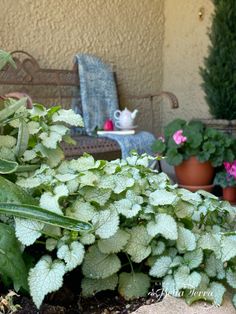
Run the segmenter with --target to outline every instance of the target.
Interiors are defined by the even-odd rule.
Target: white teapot
[[[119,110],[117,110],[114,112],[115,126],[121,129],[132,129],[134,126],[134,120],[138,112],[138,110],[136,109],[132,112],[125,108],[123,111]]]

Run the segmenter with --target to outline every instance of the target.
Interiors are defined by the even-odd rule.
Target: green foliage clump
[[[77,115],[71,110],[65,110],[58,106],[47,109],[42,104],[34,104],[32,109],[27,109],[25,105],[27,98],[23,98],[17,101],[13,99],[9,99],[1,103],[2,107],[0,118],[0,123],[2,126],[0,132],[0,170],[8,164],[8,173],[16,171],[17,163],[23,166],[24,164],[31,165],[36,165],[44,161],[52,167],[53,167],[59,164],[64,157],[63,151],[59,145],[62,140],[71,142],[72,140],[69,135],[71,130],[64,124],[79,126],[83,126],[83,122],[81,116]],[[18,170],[22,171],[25,170],[22,166]]]
[[[218,167],[222,165],[224,161],[232,162],[235,158],[236,154],[236,139],[230,135],[213,128],[206,127],[201,121],[193,120],[189,122],[181,119],[175,119],[164,127],[164,136],[157,139],[153,146],[153,151],[166,157],[167,164],[168,163],[175,166],[181,164],[183,161],[188,159],[192,156],[196,156],[200,162],[210,161],[214,167]],[[180,143],[176,143],[174,139],[174,134],[179,131],[182,131],[182,135],[185,137],[184,141]]]
[[[1,279],[5,282],[12,280],[15,289],[29,290],[35,304],[39,308],[47,294],[57,290],[62,286],[64,274],[79,266],[83,275],[82,284],[82,295],[90,296],[99,291],[117,288],[120,294],[127,300],[146,295],[150,289],[151,279],[161,280],[163,289],[168,293],[175,296],[183,295],[189,304],[201,299],[220,305],[227,286],[236,289],[236,234],[235,227],[236,209],[229,204],[204,191],[193,193],[170,184],[169,177],[147,167],[153,158],[146,155],[139,156],[134,154],[125,160],[103,161],[95,161],[93,157],[87,154],[76,160],[62,161],[64,155],[58,152],[60,141],[65,140],[69,129],[62,122],[80,125],[82,120],[71,111],[66,111],[57,107],[47,110],[41,105],[34,105],[31,110],[23,108],[21,101],[8,104],[4,103],[3,116],[1,123],[0,167],[2,175],[0,179],[0,267]],[[29,246],[34,246],[35,252],[42,252],[40,257],[27,255]],[[195,148],[199,146],[199,140],[196,135]],[[236,293],[232,299],[236,307]],[[191,130],[185,136],[191,136]],[[197,293],[191,294],[192,289]]]
[[[235,159],[232,163],[226,162],[224,163],[224,167],[222,167],[222,169],[217,172],[214,180],[214,184],[217,185],[221,186],[222,188],[231,187],[236,187],[236,161]]]
[[[236,86],[235,63],[236,41],[236,27],[235,23],[236,17],[236,2],[233,0],[214,0],[215,10],[213,17],[212,25],[209,36],[211,43],[209,49],[209,53],[204,62],[204,68],[200,68],[200,72],[203,79],[202,86],[205,92],[205,97],[210,109],[211,114],[217,119],[224,119],[231,120],[236,119]]]
[[[15,219],[14,226],[17,239],[26,246],[33,245],[37,246],[37,239],[45,243],[45,253],[30,270],[28,278],[30,292],[36,305],[40,306],[46,294],[61,287],[65,273],[80,265],[83,276],[82,285],[82,294],[88,297],[99,291],[116,288],[124,298],[131,299],[146,295],[150,288],[151,279],[162,280],[163,290],[175,296],[184,295],[189,304],[197,298],[190,297],[192,288],[199,291],[198,298],[210,301],[216,304],[221,304],[226,285],[234,286],[236,247],[234,225],[236,210],[226,202],[220,201],[215,196],[203,191],[193,193],[170,184],[167,175],[147,168],[150,157],[133,155],[125,161],[116,160],[111,162],[94,160],[92,156],[86,155],[77,160],[63,161],[59,166],[52,169],[49,165],[42,164],[40,168],[26,177],[22,174],[18,174],[17,185],[29,191],[33,197],[37,198],[41,207],[53,212],[92,224],[93,230],[76,232],[43,223],[36,224],[34,220]],[[207,292],[201,295],[202,290]]]
[[[236,181],[235,177],[231,176],[230,176],[226,173],[227,172],[222,170],[222,171],[216,173],[215,179],[214,180],[214,184],[223,187],[221,188],[232,187],[236,187]]]

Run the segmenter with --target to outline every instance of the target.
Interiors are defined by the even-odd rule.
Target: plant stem
[[[134,273],[134,271],[132,263],[127,253],[126,252],[126,256],[129,262],[131,268],[131,272]]]

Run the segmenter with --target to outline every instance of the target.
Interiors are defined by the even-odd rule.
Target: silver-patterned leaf
[[[130,236],[127,232],[121,229],[119,229],[114,235],[107,239],[102,239],[98,240],[98,247],[101,252],[107,254],[113,253],[117,253],[121,251],[127,243]]]
[[[149,276],[143,273],[128,273],[124,272],[120,274],[119,279],[119,283],[118,290],[121,295],[127,300],[129,300],[147,295],[149,287],[150,287],[150,280]]]
[[[42,230],[44,226],[44,224],[40,222],[26,219],[16,218],[15,219],[15,230],[16,236],[22,244],[28,246],[34,243],[42,234]]]
[[[61,246],[60,247],[57,252],[57,257],[64,260],[66,264],[65,270],[67,271],[71,271],[72,270],[82,263],[84,256],[84,251],[85,253],[84,247],[82,244],[76,241],[73,242],[69,244],[65,244]]]
[[[158,234],[161,234],[164,238],[172,240],[176,240],[178,238],[177,225],[173,217],[169,215],[164,213],[165,214],[156,214],[155,219],[157,221],[150,221],[147,225],[147,231],[150,236],[154,237]]]
[[[126,248],[127,253],[131,256],[132,261],[139,263],[149,256],[151,252],[151,249],[150,242],[152,238],[147,232],[144,226],[136,226],[129,230],[130,231],[126,230],[130,233],[130,238],[128,241]]]
[[[95,234],[99,236],[103,239],[107,239],[114,235],[118,229],[119,225],[119,216],[116,210],[112,208],[111,209],[103,210],[95,213],[95,214],[92,219],[92,223],[94,227],[95,231]]]
[[[176,194],[172,192],[169,192],[165,190],[156,190],[156,191],[151,193],[149,197],[149,201],[151,205],[157,206],[164,205],[171,205],[176,202],[176,201],[178,198]]]
[[[88,297],[93,295],[97,293],[98,292],[106,290],[115,290],[116,287],[118,283],[118,278],[117,274],[115,274],[103,279],[99,279],[83,278],[82,281],[81,285],[82,289],[82,294],[84,297]]]
[[[187,251],[193,251],[196,247],[196,239],[194,233],[192,232],[188,229],[181,227],[179,227],[178,230],[178,237],[176,245],[178,250],[183,253]]]
[[[82,271],[85,277],[95,279],[105,278],[110,276],[118,272],[121,267],[121,263],[117,255],[113,254],[105,254],[100,251],[96,245],[90,246],[85,255],[84,261],[82,267]]]
[[[30,269],[29,276],[29,281],[30,293],[37,308],[39,308],[45,296],[49,293],[58,290],[62,286],[63,282],[63,277],[65,273],[65,266],[63,262],[58,260],[52,261],[51,256],[43,256],[39,262],[32,268]]]
[[[172,259],[168,256],[161,256],[161,257],[157,259],[153,266],[151,268],[149,272],[149,275],[154,277],[161,278],[165,276],[168,272],[170,268],[171,262],[172,264]]]

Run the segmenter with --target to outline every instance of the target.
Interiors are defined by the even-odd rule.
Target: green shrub
[[[217,119],[224,119],[231,120],[236,119],[236,92],[235,94],[236,87],[235,64],[236,38],[236,28],[235,24],[236,16],[236,4],[235,0],[214,0],[215,10],[212,25],[209,36],[210,40],[210,44],[208,56],[204,59],[204,68],[201,68],[200,71],[203,81],[202,87],[205,92],[207,102],[209,106],[211,114]]]

